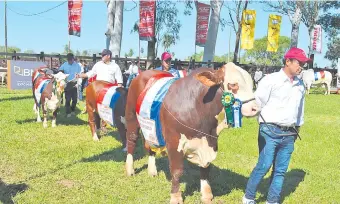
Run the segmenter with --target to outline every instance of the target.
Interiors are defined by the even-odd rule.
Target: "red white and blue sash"
[[[117,87],[117,86],[113,84],[108,84],[110,85],[107,85],[98,93],[96,102],[97,102],[98,113],[101,119],[105,120],[105,121],[111,123],[109,124],[114,125],[114,109],[117,102],[120,96],[120,93],[116,91]]]
[[[179,77],[182,78],[186,76],[187,76],[187,72],[184,70],[178,70]]]
[[[160,118],[160,110],[163,100],[166,95],[168,91],[170,86],[179,78],[174,77],[169,73],[161,73],[149,79],[148,83],[137,99],[136,110],[136,115],[145,139],[152,147],[161,147],[165,146],[165,142],[162,133]]]
[[[41,97],[42,93],[47,86],[47,84],[52,80],[50,79],[45,79],[47,78],[43,79],[42,77],[42,79],[37,81],[37,83],[34,87],[34,92],[38,107],[40,107],[41,99]]]
[[[325,78],[325,74],[324,71],[319,71],[321,72],[314,72],[315,81],[318,81],[320,79],[324,79]]]

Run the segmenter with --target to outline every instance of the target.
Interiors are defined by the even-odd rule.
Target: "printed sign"
[[[321,53],[322,51],[322,29],[320,25],[314,25],[314,28],[312,32],[312,50],[318,53]]]
[[[204,47],[206,43],[208,30],[209,21],[210,9],[210,5],[205,4],[197,2],[197,12],[196,31],[196,45],[199,46]]]
[[[142,0],[144,1],[140,1],[140,9],[139,14],[140,18],[139,27],[139,32],[140,40],[151,41],[155,35],[155,17],[156,1],[152,0]]]
[[[81,20],[82,8],[83,4],[82,0],[68,0],[68,31],[69,35],[72,35],[80,37],[81,29]]]
[[[340,89],[340,58],[338,58],[337,68],[337,72],[339,77],[337,77],[337,88]]]
[[[155,121],[150,119],[145,118],[136,114],[137,116],[137,118],[145,139],[146,140],[151,143],[159,146],[156,134],[156,130]]]
[[[48,65],[44,62],[26,61],[22,61],[8,60],[7,63],[7,71],[8,69],[7,77],[8,83],[7,85],[9,90],[22,89],[32,89],[32,77],[34,70],[40,67],[44,67]]]
[[[98,113],[100,117],[100,118],[109,123],[112,125],[114,125],[113,116],[113,112],[112,112],[113,110],[109,107],[101,104],[97,104],[98,112]]]

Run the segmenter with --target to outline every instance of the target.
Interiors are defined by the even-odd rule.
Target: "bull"
[[[33,110],[37,116],[37,122],[41,122],[40,111],[40,107],[42,108],[44,120],[43,123],[43,127],[46,128],[47,126],[48,113],[50,110],[53,114],[52,123],[52,127],[56,127],[56,123],[57,113],[60,107],[61,100],[62,94],[66,85],[66,79],[68,75],[55,69],[49,69],[45,67],[36,69],[33,73],[32,78],[32,88],[33,96],[35,103],[34,102]]]
[[[224,122],[218,124],[217,117],[224,107],[221,98],[227,96],[237,98],[244,103],[241,107],[242,116],[252,117],[258,114],[259,110],[254,98],[252,78],[249,73],[232,63],[228,63],[217,70],[213,70],[208,68],[200,68],[190,73],[187,77],[174,79],[171,74],[165,72],[152,70],[143,72],[132,81],[128,94],[126,107],[127,141],[127,154],[125,168],[127,176],[134,175],[133,156],[140,128],[142,130],[145,143],[145,148],[149,151],[148,169],[148,173],[153,176],[157,175],[157,171],[155,159],[155,152],[152,148],[165,148],[168,155],[170,171],[172,178],[171,196],[170,203],[184,203],[179,189],[180,185],[180,178],[183,173],[183,160],[186,159],[200,167],[201,195],[201,200],[205,203],[210,203],[213,197],[212,191],[208,181],[209,165],[217,157],[218,144],[217,142],[218,136],[222,129],[226,127]],[[154,100],[150,99],[149,96],[156,95]],[[157,88],[157,86],[166,88]],[[149,113],[150,117],[146,117]]]
[[[331,84],[332,80],[332,74],[328,71],[324,71],[316,72],[315,73],[313,69],[307,69],[309,70],[304,70],[300,73],[300,77],[303,81],[305,85],[306,89],[306,93],[309,94],[310,89],[312,85],[325,85],[326,87],[325,95],[329,95],[330,93]]]
[[[115,84],[109,83],[104,81],[96,80],[89,84],[86,88],[86,108],[88,115],[88,121],[90,128],[93,140],[98,142],[99,138],[98,135],[100,130],[101,124],[101,119],[113,126],[117,127],[124,149],[126,146],[126,139],[125,116],[125,108],[127,92],[123,87],[119,87]]]

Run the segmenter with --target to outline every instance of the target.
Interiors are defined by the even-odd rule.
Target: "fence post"
[[[13,51],[12,60],[16,60],[16,51],[15,50]]]
[[[97,62],[96,61],[96,54],[93,54],[92,59],[93,63]]]
[[[42,52],[44,51],[40,52],[40,57],[39,57],[42,62],[45,62],[44,52]]]
[[[125,57],[125,63],[124,61],[125,68],[126,70],[128,66],[127,63],[127,57]]]
[[[53,59],[54,58],[50,57],[50,68],[52,68],[53,64]]]

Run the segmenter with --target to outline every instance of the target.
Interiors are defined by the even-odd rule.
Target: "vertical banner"
[[[311,44],[312,46],[312,51],[319,53],[321,53],[322,49],[322,29],[320,25],[314,25],[314,28],[312,32]]]
[[[83,3],[82,0],[68,0],[68,31],[69,35],[72,35],[80,37],[81,31],[81,19],[82,7]]]
[[[197,12],[196,29],[196,36],[195,45],[199,46],[204,47],[207,39],[208,28],[209,24],[210,6],[210,5],[205,4],[197,2],[196,3]]]
[[[139,12],[140,17],[139,28],[139,34],[140,40],[151,41],[152,41],[155,35],[155,17],[156,1],[154,0],[142,0],[144,1],[140,1],[140,8]]]
[[[254,10],[244,10],[242,16],[242,22],[241,41],[241,48],[244,49],[251,49],[253,48],[254,40],[255,25],[256,19],[256,11]]]
[[[267,51],[270,52],[277,52],[279,45],[280,29],[282,18],[281,16],[277,15],[270,14],[268,24],[268,32],[267,36],[268,40],[267,45]]]

